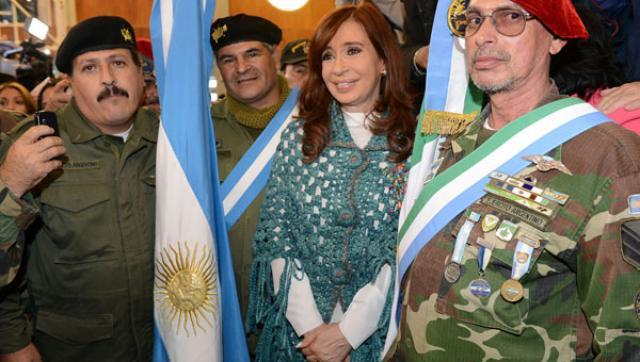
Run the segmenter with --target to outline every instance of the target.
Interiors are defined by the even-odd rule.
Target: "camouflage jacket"
[[[24,236],[18,231],[25,228],[33,219],[37,212],[37,208],[13,195],[0,179],[0,287],[7,285],[14,279],[20,267],[24,248]],[[30,200],[33,198],[28,194],[24,198]]]
[[[540,188],[547,187],[570,197],[548,218],[521,207],[505,198],[487,194],[468,208],[481,215],[480,221],[475,223],[467,240],[458,280],[450,283],[444,275],[457,235],[467,218],[461,215],[455,218],[422,249],[403,279],[403,305],[398,339],[395,348],[388,356],[393,361],[497,361],[640,360],[640,206],[636,198],[628,196],[640,194],[640,137],[612,123],[606,123],[593,128],[570,140],[547,154],[565,165],[572,175],[556,169],[542,172],[532,164],[512,177],[522,180],[528,177]],[[442,146],[443,169],[449,167],[479,146],[492,133],[482,127],[488,112],[486,108],[461,136],[447,139]],[[511,276],[517,240],[524,234],[535,240],[536,247],[531,255],[529,271],[519,280],[523,286],[522,299],[510,303],[501,296],[500,288]],[[504,219],[518,227],[512,240],[503,242],[497,235]],[[492,245],[494,249],[483,273],[478,264],[480,245]],[[485,297],[470,288],[481,279],[490,286]],[[485,221],[486,215],[493,215],[493,224]]]

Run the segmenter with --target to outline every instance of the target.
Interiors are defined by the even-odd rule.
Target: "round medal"
[[[457,282],[460,277],[461,273],[461,268],[459,264],[454,262],[450,262],[446,267],[444,273],[445,280],[452,284],[456,282]]]
[[[485,280],[483,279],[476,279],[471,282],[469,286],[472,295],[483,298],[488,297],[491,293],[491,287],[489,283]]]
[[[507,301],[513,303],[517,302],[523,298],[524,294],[524,289],[522,285],[519,281],[513,279],[509,279],[502,284],[500,291],[501,296]]]

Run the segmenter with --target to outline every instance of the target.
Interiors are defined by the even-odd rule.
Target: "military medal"
[[[465,248],[474,225],[474,224],[478,222],[480,218],[480,214],[469,210],[465,212],[466,219],[463,225],[460,229],[456,237],[454,248],[451,259],[451,263],[448,264],[445,269],[444,274],[445,279],[450,283],[455,283],[460,278],[462,262]]]
[[[498,224],[500,222],[500,218],[497,216],[493,214],[486,214],[483,219],[482,222],[482,230],[485,232],[489,232],[495,228]]]
[[[492,249],[481,246],[478,249],[478,255],[477,257],[479,269],[479,278],[472,281],[469,286],[470,291],[472,295],[482,298],[488,297],[491,293],[491,285],[484,279],[482,277],[487,266],[490,260]]]
[[[531,261],[534,249],[530,244],[534,242],[525,236],[521,235],[516,245],[512,263],[511,278],[504,282],[500,290],[501,296],[508,302],[514,303],[522,299],[524,295],[524,289],[522,285],[519,281],[528,271]],[[527,242],[522,241],[527,239]]]
[[[501,240],[508,242],[512,240],[518,228],[519,227],[515,224],[507,220],[503,220],[498,228],[496,232],[496,236]]]
[[[475,296],[481,298],[485,298],[492,294],[490,293],[492,292],[490,284],[485,280],[481,278],[472,281],[469,286],[471,294]]]
[[[452,284],[457,282],[460,277],[461,273],[461,265],[457,263],[453,262],[450,262],[446,267],[444,273],[445,280],[450,283]]]
[[[521,283],[517,280],[509,279],[503,283],[500,289],[500,293],[503,299],[509,302],[513,303],[517,302],[523,298],[524,294],[524,289]]]

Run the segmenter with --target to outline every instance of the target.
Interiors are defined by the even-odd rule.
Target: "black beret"
[[[260,41],[268,44],[275,45],[279,44],[282,38],[282,31],[277,25],[266,19],[261,17],[243,14],[240,14],[232,16],[216,19],[211,26],[210,31],[210,41],[213,51],[217,51],[223,47],[231,44],[243,41]]]
[[[283,50],[281,57],[281,71],[283,71],[287,64],[295,64],[307,60],[307,56],[309,47],[309,39],[298,39],[290,42],[286,44]]]
[[[119,48],[125,48],[136,50],[136,40],[134,31],[131,25],[124,19],[120,17],[110,16],[100,16],[87,19],[77,24],[70,29],[59,48],[57,54],[55,63],[58,70],[64,73],[71,74],[72,62],[74,58],[86,52]]]

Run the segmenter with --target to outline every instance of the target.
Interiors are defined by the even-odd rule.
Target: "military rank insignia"
[[[474,112],[470,114],[463,114],[441,111],[428,110],[424,113],[422,121],[421,132],[425,135],[429,134],[452,135],[462,133],[476,117],[478,112]]]
[[[465,33],[466,23],[466,18],[464,14],[467,4],[467,0],[453,0],[450,5],[448,11],[447,19],[449,28],[453,35],[460,37],[464,37]]]

